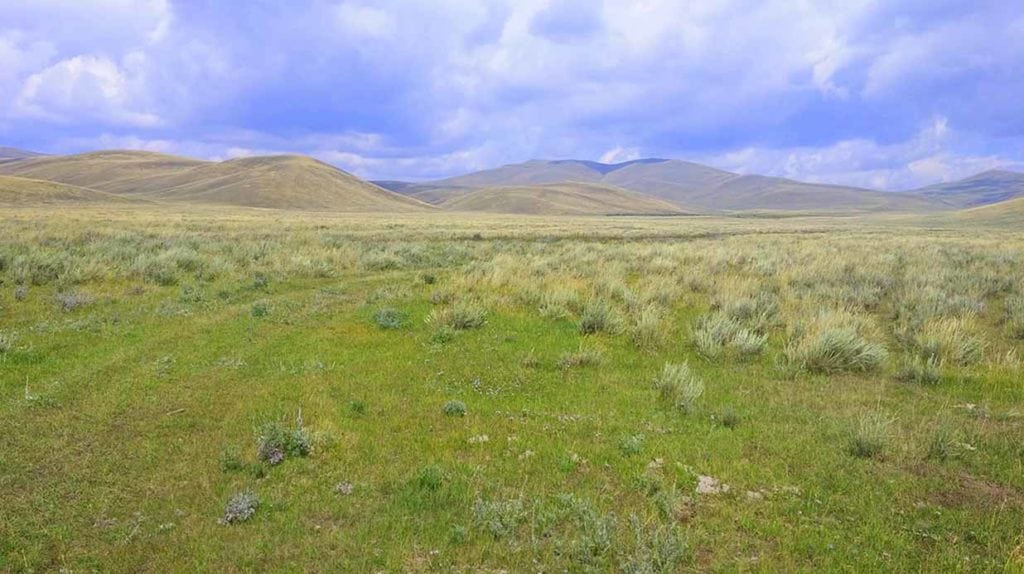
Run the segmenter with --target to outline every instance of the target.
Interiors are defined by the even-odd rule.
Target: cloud
[[[602,163],[611,164],[620,163],[635,160],[642,157],[639,148],[625,148],[618,146],[603,153],[598,160]]]
[[[637,150],[654,156],[748,162],[777,173],[899,186],[943,178],[989,163],[1012,163],[1024,154],[1024,121],[1016,94],[1024,92],[1024,16],[1012,3],[839,0],[794,3],[787,0],[642,1],[494,0],[488,2],[387,0],[301,0],[294,2],[198,2],[162,0],[40,0],[6,6],[0,26],[0,139],[54,152],[62,145],[83,147],[103,134],[165,142],[220,158],[234,150],[281,150],[318,154],[370,176],[425,178],[534,158],[625,158]],[[945,118],[949,131],[938,148],[926,153],[917,149],[936,118]]]
[[[122,67],[108,59],[88,56],[77,56],[57,63],[27,78],[15,102],[15,109],[31,117],[61,122],[80,120],[84,117],[124,125],[149,127],[159,125],[161,118],[140,108],[138,83],[145,58],[138,53],[129,58],[127,66],[132,71],[127,73]]]

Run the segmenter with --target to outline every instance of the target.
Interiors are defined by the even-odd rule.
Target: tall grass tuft
[[[893,421],[881,413],[873,412],[862,415],[859,419],[849,438],[847,448],[848,452],[854,456],[861,458],[879,458],[890,441],[890,428]]]
[[[446,327],[456,330],[466,330],[480,328],[486,323],[487,311],[480,306],[470,302],[460,301],[451,306],[433,309],[427,317],[427,323],[437,327]]]
[[[739,320],[729,317],[726,313],[719,312],[703,316],[699,319],[693,332],[694,344],[699,354],[709,360],[714,360],[726,355],[738,358],[747,358],[761,354],[767,342],[767,335],[759,334],[750,329],[744,327]]]
[[[884,363],[889,355],[882,345],[870,341],[865,335],[866,327],[849,314],[842,312],[821,313],[808,327],[799,327],[786,350],[786,357],[792,365],[817,373],[860,372],[870,372],[878,370]]]
[[[705,388],[703,380],[694,374],[687,363],[677,364],[666,363],[659,377],[655,380],[654,387],[662,401],[687,413],[691,412],[695,409],[697,402],[703,394]]]
[[[663,344],[666,337],[665,329],[663,324],[661,308],[654,305],[647,305],[640,309],[634,317],[630,330],[630,337],[636,347],[646,350],[654,350]]]
[[[1010,337],[1020,340],[1024,338],[1024,295],[1014,295],[1006,299],[1004,313],[1004,320]]]
[[[593,298],[586,304],[581,315],[579,325],[579,329],[581,333],[586,335],[599,333],[603,332],[612,334],[616,333],[621,329],[622,323],[620,318],[614,309],[605,300],[598,298]]]

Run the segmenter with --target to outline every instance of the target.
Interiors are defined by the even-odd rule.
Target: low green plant
[[[288,428],[276,421],[265,422],[256,431],[257,455],[260,460],[273,466],[281,463],[288,457],[306,457],[312,452],[312,441],[303,426],[300,412],[296,428]]]
[[[523,499],[517,498],[502,500],[486,500],[482,498],[477,498],[474,503],[473,510],[474,522],[476,526],[488,533],[495,539],[509,538],[514,536],[518,527],[526,517]]]
[[[905,359],[897,375],[897,380],[902,382],[929,385],[933,385],[939,383],[941,379],[941,366],[934,356],[926,359],[918,356]]]
[[[374,320],[378,327],[389,330],[399,329],[407,323],[408,318],[407,314],[392,308],[385,308],[377,310],[374,316]]]
[[[252,491],[244,491],[235,494],[228,500],[222,517],[219,522],[226,525],[238,523],[247,521],[254,515],[260,504],[258,497]]]
[[[442,407],[442,413],[447,416],[456,417],[464,417],[467,413],[467,408],[464,402],[456,400],[448,400]]]

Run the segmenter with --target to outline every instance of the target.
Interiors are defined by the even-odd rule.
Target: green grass
[[[1008,336],[1003,302],[1021,282],[1024,241],[1010,232],[958,233],[860,221],[746,221],[375,219],[216,213],[83,210],[60,216],[26,210],[0,217],[0,331],[13,342],[0,356],[0,571],[248,571],[281,570],[399,571],[616,571],[1019,571],[1024,503],[1021,341]],[[922,306],[899,305],[927,289],[977,293],[986,306],[971,319],[971,336],[986,343],[978,361],[942,364],[941,378],[917,385],[899,381],[901,366],[920,357],[915,343],[933,319]],[[716,307],[768,337],[759,355],[708,360],[694,346],[692,327]],[[653,385],[669,365],[685,365],[704,388],[680,410],[678,385],[662,401]],[[630,328],[580,330],[588,302],[599,299]],[[651,303],[659,305],[656,344],[637,345],[632,316]],[[825,309],[841,308],[842,325],[856,332],[852,347],[819,341],[834,323],[815,323]],[[766,289],[779,299],[770,321],[715,301],[753,301]],[[575,292],[582,303],[550,316],[541,311],[544,292]],[[260,437],[270,437],[291,453],[279,465],[260,462]],[[695,494],[699,475],[731,486],[720,494]],[[247,519],[225,524],[229,502],[246,492],[258,499],[234,500]],[[381,328],[375,317],[384,308],[405,319],[400,328]],[[888,353],[862,370],[863,341]],[[465,404],[465,416],[446,416],[448,402]],[[787,351],[814,367],[794,370]],[[71,293],[83,302],[67,307],[57,295]],[[452,295],[436,305],[430,299],[440,290]],[[146,274],[143,259],[165,272]]]

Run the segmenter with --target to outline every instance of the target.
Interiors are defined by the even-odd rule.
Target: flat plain
[[[6,208],[0,219],[0,571],[627,571],[827,571],[1018,572],[1024,570],[1024,373],[1024,241],[1017,218],[982,210],[963,215],[824,217],[518,217],[437,213],[342,215],[126,203],[65,208]]]

